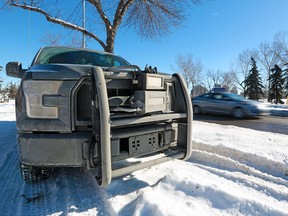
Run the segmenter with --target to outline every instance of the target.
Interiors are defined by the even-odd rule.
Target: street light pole
[[[86,18],[85,4],[85,0],[82,0],[82,26],[84,30],[85,28],[86,22],[85,18],[86,20],[85,16]],[[82,48],[85,48],[86,46],[86,42],[85,35],[86,34],[82,33]]]

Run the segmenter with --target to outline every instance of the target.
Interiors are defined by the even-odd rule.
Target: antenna
[[[82,0],[82,25],[83,29],[85,29],[85,25],[86,21],[85,16],[86,18],[86,13],[85,8],[86,10],[85,5],[85,0]],[[82,34],[82,48],[85,48],[86,46],[85,34],[83,32]]]
[[[30,9],[28,9],[28,64],[27,69],[29,67],[30,63]]]

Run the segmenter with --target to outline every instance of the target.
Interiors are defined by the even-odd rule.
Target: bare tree
[[[47,21],[82,33],[95,40],[102,46],[104,50],[113,53],[116,34],[122,23],[126,26],[136,31],[141,38],[153,40],[167,35],[170,31],[171,27],[179,27],[185,18],[184,10],[189,5],[199,4],[205,0],[176,0],[172,1],[160,0],[112,0],[108,1],[94,0],[88,0],[87,8],[91,12],[86,22],[91,28],[87,29],[82,26],[80,9],[81,5],[81,1],[80,0],[74,8],[70,5],[74,2],[69,1],[70,7],[67,7],[63,1],[53,0],[55,1],[41,0],[5,0],[4,2],[7,6],[16,7],[35,12],[44,16],[47,20]],[[103,28],[101,31],[97,31],[95,27],[100,25],[101,23]],[[70,8],[74,9],[69,13],[65,13]],[[101,32],[106,32],[105,36],[101,35]]]
[[[227,71],[229,72],[223,72],[222,77],[222,87],[226,88],[228,92],[229,91],[230,93],[230,90],[234,87],[235,87],[234,73],[231,71]]]
[[[256,58],[258,55],[258,51],[254,49],[246,49],[239,54],[237,59],[235,60],[235,64],[233,65],[231,65],[230,71],[231,75],[233,78],[235,83],[237,83],[242,91],[243,91],[244,97],[246,96],[246,85],[244,81],[248,75],[249,73],[251,62],[251,57],[252,57]]]
[[[218,70],[208,69],[206,73],[206,81],[205,85],[208,90],[211,91],[213,88],[218,87],[224,88],[228,91],[229,91],[235,86],[234,83],[235,83],[234,79],[234,75],[231,71],[225,72],[219,69]]]
[[[273,49],[271,45],[267,42],[264,42],[260,44],[259,49],[259,54],[257,57],[257,59],[262,65],[265,69],[266,73],[263,77],[265,82],[264,85],[267,83],[268,78],[270,77],[271,69],[272,69],[274,65],[278,63],[279,59]],[[268,83],[268,88],[266,84],[266,89],[268,89],[268,101],[271,101],[271,96],[269,91],[270,87],[270,81]]]
[[[288,63],[287,59],[288,51],[288,33],[284,31],[280,31],[282,32],[279,32],[274,35],[273,48],[272,48],[275,54],[280,61],[279,64],[280,68],[281,67]]]
[[[49,33],[45,35],[40,41],[42,43],[46,45],[57,46],[61,45],[60,44],[61,38],[62,40],[62,35],[60,34],[53,34]]]
[[[215,87],[222,86],[223,80],[223,72],[219,69],[216,70],[216,71],[212,69],[207,69],[205,73],[205,74],[202,75],[200,84],[207,90],[205,91],[210,91]]]
[[[213,87],[222,86],[223,82],[223,71],[222,71],[219,69],[215,70],[211,69],[208,69],[206,73],[206,75],[212,82],[212,89]]]
[[[210,77],[207,76],[207,72],[204,76],[202,76],[201,80],[200,85],[203,86],[206,91],[207,92],[211,91],[214,86],[213,87],[213,82],[210,78]]]
[[[270,71],[277,62],[278,64],[279,58],[278,60],[277,56],[274,51],[273,48],[270,43],[266,42],[264,42],[259,45],[259,55],[256,57],[259,62],[260,62],[267,72],[265,76],[268,77],[269,77],[270,73]]]
[[[175,61],[176,65],[176,67],[175,69],[172,65],[173,70],[174,70],[181,74],[186,82],[188,88],[190,88],[190,86],[193,90],[196,84],[198,84],[200,76],[203,66],[200,60],[198,59],[194,59],[192,54],[183,55],[179,54],[176,57]]]

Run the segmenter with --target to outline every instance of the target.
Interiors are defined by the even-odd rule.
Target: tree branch
[[[107,29],[111,28],[111,24],[110,21],[104,12],[102,8],[101,1],[102,0],[86,0],[90,3],[95,6],[98,12],[106,27],[106,29]]]
[[[123,19],[123,18],[127,11],[130,5],[133,4],[134,0],[128,0],[125,2],[124,0],[120,0],[120,1],[116,10],[113,23],[113,29],[117,30]]]
[[[96,40],[104,49],[106,48],[106,44],[96,35],[79,26],[68,22],[57,18],[53,17],[45,11],[39,8],[30,6],[28,5],[23,5],[12,2],[11,1],[10,5],[13,6],[39,13],[46,17],[47,21],[50,22],[61,25],[70,29],[74,30],[79,31],[92,38]]]

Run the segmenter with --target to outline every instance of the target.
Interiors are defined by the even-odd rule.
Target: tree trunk
[[[116,31],[110,27],[110,28],[107,29],[107,33],[106,46],[104,48],[105,51],[110,53],[114,53],[114,46],[116,35]]]

